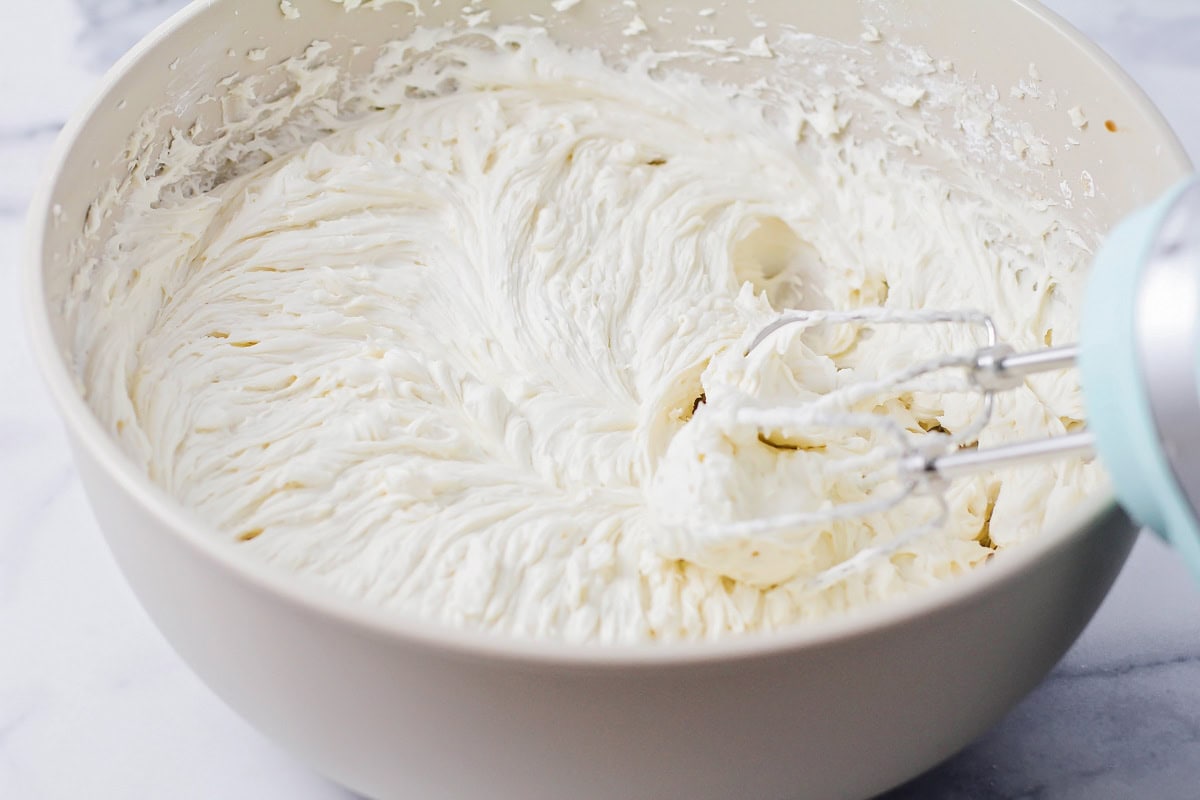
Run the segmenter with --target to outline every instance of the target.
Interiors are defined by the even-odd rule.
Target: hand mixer
[[[738,417],[763,431],[812,423],[883,428],[897,445],[859,460],[843,459],[842,468],[862,471],[885,460],[898,491],[820,510],[745,521],[724,526],[731,537],[767,535],[793,527],[884,512],[918,493],[935,500],[941,511],[928,522],[882,545],[867,549],[814,577],[814,589],[830,585],[943,526],[948,513],[940,487],[941,480],[1036,460],[1095,454],[1112,476],[1118,501],[1132,518],[1169,541],[1200,575],[1200,189],[1200,178],[1191,178],[1172,188],[1158,201],[1125,219],[1110,235],[1092,265],[1083,309],[1080,344],[1018,353],[999,341],[995,326],[987,316],[976,312],[895,312],[881,309],[849,312],[787,312],[760,332],[747,349],[747,355],[783,327],[846,324],[960,323],[978,326],[986,335],[986,345],[973,353],[945,356],[849,389],[837,399],[844,404],[936,374],[957,373],[953,391],[967,389],[983,394],[982,414],[966,429],[951,437],[935,437],[936,445],[916,444],[900,426],[870,414],[831,412],[819,403],[801,409],[747,408]],[[984,448],[964,449],[989,422],[996,393],[1017,387],[1031,374],[1078,365],[1089,420],[1086,430],[1044,439]]]

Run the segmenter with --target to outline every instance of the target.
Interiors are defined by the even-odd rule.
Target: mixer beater
[[[847,471],[878,487],[865,500],[721,525],[721,538],[774,537],[799,528],[882,513],[917,495],[932,500],[938,511],[926,522],[880,545],[866,548],[807,581],[816,591],[834,584],[944,527],[948,514],[944,483],[953,478],[1039,460],[1097,455],[1112,476],[1117,500],[1131,517],[1168,540],[1200,576],[1200,334],[1200,179],[1187,179],[1156,202],[1126,219],[1112,232],[1093,263],[1084,304],[1080,343],[1019,353],[1000,341],[995,324],[987,315],[972,311],[898,311],[887,309],[787,312],[759,332],[746,350],[747,356],[783,328],[841,325],[966,324],[982,332],[985,344],[973,352],[938,357],[882,377],[845,387],[795,408],[745,406],[737,412],[737,421],[765,432],[820,426],[881,431],[892,444],[866,454],[832,459],[832,468]],[[1017,388],[1032,374],[1078,366],[1089,420],[1086,430],[987,448],[973,445],[991,418],[997,393]],[[982,397],[982,411],[969,426],[952,434],[915,437],[896,422],[876,414],[851,409],[885,390],[976,392]]]

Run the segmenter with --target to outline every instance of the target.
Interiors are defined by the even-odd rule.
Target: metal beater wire
[[[940,356],[883,377],[835,390],[803,406],[788,408],[754,406],[738,409],[737,422],[764,430],[795,430],[813,426],[883,430],[896,444],[869,453],[830,459],[827,463],[845,473],[864,472],[881,465],[894,464],[893,473],[880,476],[875,485],[898,479],[899,489],[882,497],[836,505],[815,511],[789,513],[767,518],[730,523],[720,526],[721,535],[737,538],[764,537],[786,544],[820,533],[818,526],[851,518],[871,516],[887,512],[909,498],[920,496],[934,501],[938,510],[930,519],[882,545],[867,548],[802,582],[801,587],[816,592],[834,585],[944,527],[950,512],[937,475],[929,468],[936,453],[912,442],[908,431],[890,419],[875,414],[850,412],[848,407],[885,391],[910,387],[922,378],[952,369],[971,369],[977,362],[976,354]],[[988,349],[998,346],[998,332],[991,317],[980,312],[901,311],[866,309],[858,311],[812,311],[787,313],[761,330],[744,352],[748,355],[777,331],[790,326],[810,327],[835,324],[910,324],[955,323],[982,327]],[[948,381],[918,388],[924,391],[974,391],[982,393],[982,412],[965,428],[940,440],[935,450],[943,454],[975,441],[992,418],[996,392],[969,380]]]

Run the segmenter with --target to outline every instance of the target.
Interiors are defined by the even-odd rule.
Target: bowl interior
[[[885,59],[879,47],[863,40],[878,31],[885,42],[899,41],[954,63],[954,70],[998,97],[1008,125],[1027,124],[1049,143],[1053,164],[1032,166],[1020,159],[996,159],[995,169],[1057,203],[1064,221],[1101,232],[1191,169],[1180,145],[1149,101],[1112,62],[1043,8],[1025,2],[902,0],[877,9],[876,4],[829,3],[824,0],[762,0],[748,7],[718,6],[715,15],[703,13],[710,5],[699,0],[642,0],[638,8],[650,31],[635,37],[625,34],[632,12],[625,5],[584,1],[561,13],[550,12],[546,3],[493,0],[489,25],[540,21],[561,41],[596,49],[615,57],[636,48],[681,49],[698,36],[728,38],[741,47],[764,33],[769,39],[790,28],[842,42],[841,56],[877,62],[881,75],[900,67]],[[415,26],[457,25],[470,34],[462,3],[447,0],[436,7],[398,2],[348,12],[327,0],[293,0],[300,16],[287,20],[275,2],[240,3],[235,0],[202,0],[150,37],[116,67],[94,105],[64,133],[54,175],[33,211],[32,308],[35,346],[59,403],[84,446],[107,454],[113,463],[125,463],[80,398],[66,357],[73,327],[64,302],[72,277],[90,253],[83,231],[103,230],[113,220],[93,207],[96,197],[122,182],[133,165],[153,158],[172,131],[212,126],[221,119],[231,76],[260,77],[266,90],[287,80],[276,67],[320,39],[331,44],[330,57],[347,75],[366,71],[383,44],[410,33]],[[722,81],[750,81],[773,63],[732,63],[713,58],[683,65]],[[1014,97],[1010,89],[1034,81],[1040,96]],[[128,463],[120,467],[127,481],[147,483]],[[140,139],[130,138],[152,111],[153,125]],[[1080,107],[1089,123],[1081,129],[1067,110]]]

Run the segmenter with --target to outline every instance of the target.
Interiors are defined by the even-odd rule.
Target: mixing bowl
[[[667,646],[590,647],[503,639],[439,626],[355,604],[243,555],[190,517],[126,460],[83,402],[65,353],[72,334],[62,308],[69,281],[87,255],[80,231],[107,221],[86,216],[89,204],[140,155],[126,147],[145,109],[166,108],[152,139],[211,114],[234,72],[252,76],[322,38],[355,70],[381,45],[420,24],[465,23],[458,0],[422,4],[420,18],[406,2],[349,11],[326,0],[293,0],[299,18],[285,20],[276,0],[207,0],[195,3],[141,43],[111,72],[93,105],[63,132],[51,175],[32,211],[27,308],[37,357],[65,419],[81,477],[112,550],[142,603],[168,640],[217,694],[264,732],[338,782],[375,798],[730,798],[865,797],[893,786],[952,754],[995,722],[1047,673],[1092,616],[1128,555],[1136,530],[1109,497],[1096,497],[1067,522],[968,575],[901,602],[771,635]],[[1189,171],[1188,160],[1160,115],[1113,63],[1060,20],[1033,3],[1014,0],[901,0],[889,4],[778,0],[726,4],[684,0],[638,0],[651,31],[636,40],[622,33],[630,12],[625,5],[588,0],[558,15],[545,2],[500,0],[486,4],[494,24],[544,12],[556,38],[613,52],[643,43],[678,45],[702,24],[742,41],[790,25],[857,46],[868,14],[878,29],[953,62],[956,71],[1002,93],[1036,73],[1044,94],[1010,102],[1011,114],[1055,142],[1053,166],[1041,165],[1033,178],[1062,202],[1059,183],[1095,185],[1096,195],[1062,208],[1063,217],[1102,230]],[[713,58],[710,72],[737,81],[739,67]],[[1079,104],[1091,122],[1078,130],[1066,110]]]

